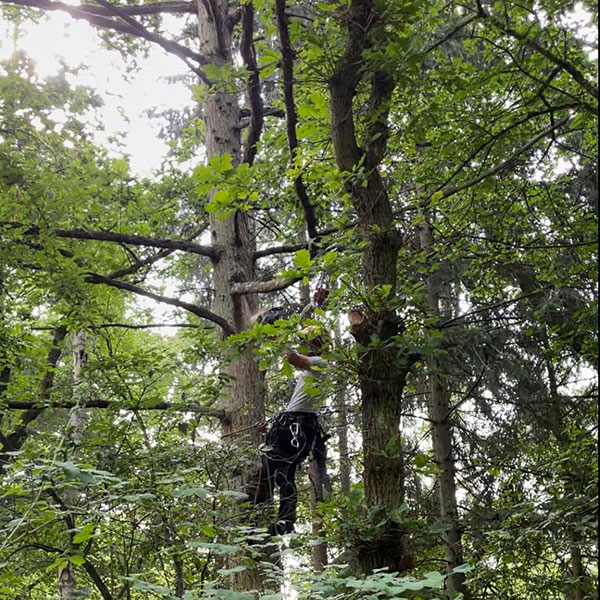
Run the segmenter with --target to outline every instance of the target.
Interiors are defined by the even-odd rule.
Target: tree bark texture
[[[223,219],[212,213],[210,221],[211,242],[216,254],[214,261],[214,295],[213,310],[234,325],[235,331],[243,331],[249,327],[252,314],[256,311],[256,298],[251,294],[234,296],[231,292],[232,284],[253,281],[254,269],[253,256],[255,249],[251,224],[247,213],[238,210],[233,216]],[[240,113],[237,94],[213,86],[207,90],[207,96],[202,105],[206,130],[205,148],[208,161],[216,155],[230,154],[233,166],[237,166],[241,160]],[[231,414],[230,431],[249,426],[264,418],[264,381],[250,348],[238,359],[231,363],[228,372],[232,379],[223,408]],[[220,0],[208,0],[198,3],[198,27],[201,52],[217,67],[233,62],[231,36],[227,23],[227,2]],[[254,440],[258,443],[258,430]]]
[[[67,429],[68,443],[71,448],[71,459],[76,461],[79,454],[78,449],[82,441],[88,421],[88,412],[81,406],[85,399],[82,392],[81,377],[82,370],[86,362],[86,331],[80,331],[71,334],[72,372],[72,400],[75,406],[70,413]],[[59,590],[61,598],[68,600],[78,597],[77,581],[73,564],[69,563],[59,571]],[[67,507],[76,505],[78,494],[75,490],[65,490],[64,502]]]
[[[213,213],[210,218],[211,244],[216,253],[213,262],[213,285],[215,292],[212,310],[233,324],[235,332],[241,332],[249,327],[257,306],[255,297],[251,294],[235,295],[231,293],[232,284],[253,281],[255,244],[250,220],[247,213],[237,210],[231,217],[221,218]],[[264,419],[264,378],[252,353],[249,347],[243,354],[232,361],[225,370],[231,379],[221,406],[230,416],[225,427],[227,433],[250,427]],[[206,132],[205,143],[207,160],[226,154],[230,155],[233,167],[239,165],[242,155],[238,94],[202,83],[205,88],[206,97],[202,104]],[[203,0],[198,3],[198,28],[200,51],[213,64],[218,67],[233,63],[230,27],[227,20],[229,3],[225,0]],[[232,588],[240,590],[264,590],[264,582],[258,569],[249,569],[232,577]],[[240,471],[232,485],[241,489],[247,477],[246,473]],[[255,445],[259,443],[258,426],[249,430]]]
[[[349,494],[351,485],[351,466],[349,454],[348,431],[348,413],[346,405],[346,388],[344,383],[340,381],[334,397],[335,425],[338,440],[339,464],[339,474],[340,490],[342,494]],[[335,324],[335,338],[336,344],[341,346],[341,328],[339,320]]]
[[[319,514],[318,509],[319,502],[322,502],[324,498],[323,482],[321,481],[319,467],[315,459],[311,459],[309,466],[310,498],[311,502],[312,524],[312,533],[315,540],[323,537],[324,532],[322,520]],[[324,540],[313,546],[312,550],[313,560],[313,567],[316,572],[322,572],[328,561],[327,554],[327,544]]]
[[[443,534],[445,563],[447,573],[446,586],[448,590],[467,594],[465,573],[452,573],[453,570],[464,563],[456,493],[456,470],[453,452],[452,425],[450,418],[450,395],[441,375],[443,367],[435,356],[430,355],[427,360],[429,387],[429,413],[432,424],[432,433],[433,447],[436,465],[440,470],[438,485],[441,522],[450,526]],[[428,307],[432,316],[440,318],[440,295],[437,271],[432,270],[426,279],[426,295]],[[422,250],[428,252],[434,247],[433,228],[430,222],[426,221],[421,225],[420,238]]]
[[[396,288],[397,260],[400,238],[396,229],[387,191],[378,169],[386,148],[388,111],[394,83],[389,75],[380,71],[370,74],[362,52],[371,46],[371,34],[379,27],[377,10],[369,0],[354,0],[349,9],[346,47],[329,82],[332,137],[336,162],[346,178],[346,187],[356,211],[364,245],[362,263],[363,282],[367,294],[383,286],[388,286],[390,299],[394,296]],[[365,307],[362,321],[353,325],[351,332],[360,346],[359,376],[361,395],[365,501],[369,507],[380,509],[387,515],[402,504],[404,497],[404,464],[400,434],[401,397],[408,371],[398,360],[399,349],[390,344],[370,344],[375,338],[384,342],[399,333],[399,322],[393,309]],[[392,570],[403,570],[404,547],[401,527],[388,517],[378,536],[372,540],[358,542],[359,565],[365,573],[377,568],[388,567]],[[361,144],[357,141],[353,102],[359,83],[370,76],[369,119],[364,125],[365,141]]]

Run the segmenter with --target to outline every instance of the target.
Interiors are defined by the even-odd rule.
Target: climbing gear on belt
[[[290,424],[289,428],[292,435],[291,446],[297,449],[300,447],[300,442],[298,438],[301,432],[300,425],[297,421]]]

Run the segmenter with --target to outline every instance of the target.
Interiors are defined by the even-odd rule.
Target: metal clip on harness
[[[291,423],[289,428],[292,435],[291,446],[298,449],[300,445],[300,442],[298,438],[301,432],[299,423],[295,422]]]

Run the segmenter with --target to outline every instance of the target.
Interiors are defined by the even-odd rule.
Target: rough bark
[[[450,396],[441,374],[443,367],[434,355],[429,355],[427,360],[429,387],[429,414],[432,425],[432,439],[436,465],[440,470],[438,486],[441,521],[449,527],[443,534],[445,563],[447,573],[446,586],[448,590],[467,594],[465,574],[451,572],[464,562],[456,492],[456,470],[453,449]],[[432,270],[426,279],[426,295],[428,307],[432,316],[440,319],[440,286],[437,275],[438,271]],[[421,250],[428,252],[434,247],[433,228],[430,222],[426,221],[420,227]]]
[[[348,433],[348,414],[346,404],[346,389],[343,382],[339,382],[334,399],[334,409],[336,417],[335,427],[337,434],[338,441],[339,463],[339,473],[340,491],[344,494],[350,493],[351,481],[351,466],[349,454]],[[338,319],[335,329],[335,336],[336,344],[341,345],[341,327]]]
[[[66,567],[60,569],[58,579],[59,592],[61,600],[75,600],[78,596],[78,595],[73,565],[69,563]]]
[[[319,468],[317,463],[314,459],[310,461],[309,470],[310,493],[312,520],[312,535],[315,540],[323,538],[324,530],[322,520],[318,512],[318,504],[324,500],[323,484],[320,478]],[[313,563],[313,567],[316,572],[322,572],[328,561],[327,554],[327,542],[321,541],[312,547]]]
[[[397,254],[400,242],[387,192],[378,169],[386,148],[388,111],[394,83],[388,74],[377,70],[371,76],[362,52],[371,45],[371,34],[379,27],[377,10],[369,0],[353,0],[346,17],[348,24],[346,47],[329,82],[332,138],[336,162],[347,179],[346,187],[356,211],[362,237],[365,243],[362,260],[363,283],[367,294],[386,285],[391,299],[395,293],[397,272]],[[404,497],[404,464],[400,435],[401,397],[411,361],[400,361],[398,348],[384,343],[399,332],[399,324],[395,311],[382,308],[374,310],[366,306],[351,331],[360,346],[359,380],[361,394],[365,500],[370,507],[380,509],[387,517],[376,539],[358,541],[359,566],[365,573],[377,568],[388,567],[392,570],[403,570],[406,563],[402,528],[387,515],[402,504]],[[359,83],[370,76],[369,121],[364,124],[365,141],[362,145],[357,141],[353,102]],[[381,340],[384,344],[370,345],[373,338]]]
[[[256,311],[256,298],[252,295],[231,295],[232,284],[252,281],[254,264],[253,257],[255,249],[250,221],[246,212],[238,211],[233,216],[223,219],[212,214],[210,224],[212,246],[216,254],[214,261],[214,282],[215,294],[213,310],[234,325],[235,331],[242,331],[250,326],[252,314]],[[238,126],[240,118],[237,94],[211,88],[202,107],[205,120],[206,132],[205,144],[207,160],[217,155],[230,154],[233,166],[239,164],[241,157],[241,140]],[[232,414],[231,425],[232,430],[247,426],[262,419],[265,413],[262,401],[264,389],[263,378],[250,350],[230,365],[229,374],[233,377],[224,409]],[[210,62],[218,66],[233,62],[230,32],[227,25],[227,2],[220,0],[209,0],[198,3],[199,22],[198,27],[201,52],[210,58]]]
[[[216,255],[213,261],[214,312],[232,324],[236,332],[243,331],[251,325],[251,318],[257,308],[255,295],[232,295],[231,290],[233,284],[248,282],[254,279],[254,253],[256,249],[250,220],[247,213],[238,210],[233,216],[222,219],[212,213],[210,221],[211,243]],[[226,433],[253,426],[264,418],[264,379],[249,347],[241,356],[230,363],[226,370],[231,381],[221,407],[231,415]],[[238,95],[212,86],[207,92],[202,108],[206,130],[205,145],[207,159],[224,154],[230,155],[234,166],[240,164],[242,153],[239,124],[240,116]],[[210,62],[218,67],[233,62],[231,34],[227,18],[228,1],[224,0],[203,0],[198,3],[198,27],[200,51]],[[232,585],[238,589],[262,591],[263,581],[258,570],[249,569],[235,577]],[[255,445],[259,443],[259,432],[257,427],[250,430]],[[241,490],[246,475],[240,472],[238,484]]]
[[[73,458],[76,459],[79,453],[78,448],[82,441],[89,418],[87,411],[83,406],[85,400],[82,388],[81,373],[86,361],[86,331],[80,331],[71,334],[72,366],[72,399],[74,406],[70,413],[67,430]],[[64,568],[60,569],[58,581],[60,597],[65,600],[70,600],[81,596],[78,592],[74,566],[69,562]],[[68,507],[76,504],[78,493],[73,490],[67,490],[65,494],[64,502]]]

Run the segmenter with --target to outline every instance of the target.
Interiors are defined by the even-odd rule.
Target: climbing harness
[[[291,446],[297,449],[300,447],[300,442],[298,438],[300,434],[300,426],[298,422],[291,423],[289,428],[292,435]]]

